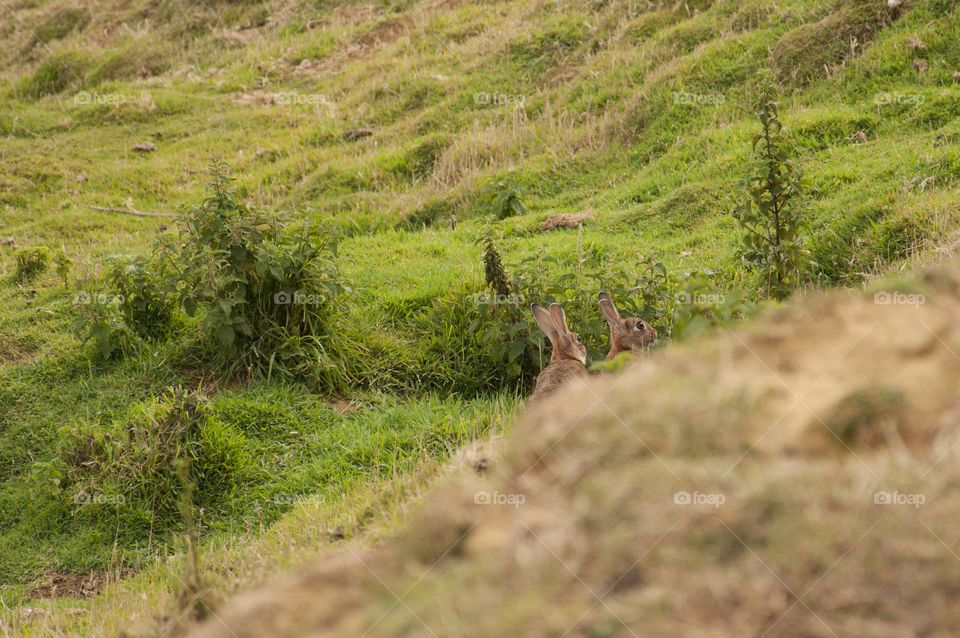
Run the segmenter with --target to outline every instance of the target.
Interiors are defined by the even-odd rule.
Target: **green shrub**
[[[75,294],[73,306],[75,315],[72,331],[84,345],[92,340],[95,346],[95,352],[100,359],[107,360],[119,357],[126,357],[132,352],[135,339],[133,334],[125,322],[119,308],[121,302],[118,296],[99,290],[91,292],[82,291]]]
[[[165,236],[154,245],[155,257],[119,258],[113,260],[105,283],[111,292],[78,293],[75,300],[79,313],[73,329],[85,342],[93,338],[102,357],[128,354],[137,339],[164,339],[177,327],[180,309],[199,326],[203,358],[229,375],[239,369],[251,375],[295,376],[313,379],[327,389],[344,387],[348,375],[332,348],[333,316],[347,290],[340,282],[333,237],[308,226],[297,226],[252,210],[236,201],[223,164],[214,163],[209,197],[196,207],[185,209],[178,218],[180,233],[176,238]]]
[[[436,302],[424,320],[424,326],[445,325],[444,337],[435,344],[436,352],[455,353],[470,374],[449,379],[456,390],[467,391],[516,386],[528,390],[550,355],[548,339],[540,330],[529,308],[531,303],[561,303],[572,330],[580,333],[587,347],[589,361],[601,361],[608,352],[609,327],[598,308],[597,293],[603,289],[612,295],[622,315],[642,317],[659,331],[658,347],[673,338],[685,339],[709,329],[747,316],[755,306],[744,292],[723,287],[718,273],[693,273],[679,279],[654,257],[637,255],[631,259],[621,254],[606,255],[593,246],[578,250],[572,268],[556,257],[535,255],[505,266],[491,234],[480,238],[486,283],[481,291],[464,290]]]
[[[683,283],[679,284],[671,319],[671,337],[676,340],[686,340],[719,326],[732,322],[741,320],[753,313],[758,308],[747,292],[736,288],[721,288],[714,273],[696,272],[688,275]]]
[[[525,187],[518,183],[512,174],[502,178],[496,178],[486,185],[480,192],[480,196],[488,213],[497,219],[501,220],[511,216],[525,214],[527,209],[522,199],[526,192]]]
[[[15,252],[16,266],[16,278],[19,280],[26,280],[34,278],[44,272],[49,268],[51,261],[51,254],[49,250],[46,246],[40,245],[38,246],[30,247],[19,249]]]
[[[329,388],[344,382],[343,372],[330,351],[333,316],[345,292],[335,261],[335,239],[308,226],[294,226],[252,210],[236,201],[224,165],[216,162],[211,168],[210,196],[200,205],[183,211],[179,218],[180,238],[163,249],[177,275],[176,290],[185,313],[200,318],[204,345],[213,362],[230,373],[239,367],[251,373],[308,375]]]
[[[166,284],[174,275],[167,270],[167,263],[163,260],[149,260],[143,257],[114,259],[108,274],[108,281],[116,295],[118,306],[125,325],[142,338],[163,338],[168,336],[173,325],[173,320],[176,307],[176,300],[171,290]]]
[[[796,288],[809,263],[809,252],[803,243],[799,233],[806,228],[806,219],[801,206],[801,178],[799,168],[792,156],[793,144],[781,134],[782,126],[778,118],[778,97],[772,81],[763,80],[753,106],[763,130],[754,139],[755,156],[749,172],[740,183],[745,195],[741,204],[733,213],[741,228],[741,259],[757,273],[761,285],[772,298],[784,299]]]

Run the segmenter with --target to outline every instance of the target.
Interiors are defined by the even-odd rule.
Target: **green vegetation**
[[[494,179],[480,191],[480,195],[485,199],[488,209],[494,218],[501,220],[514,215],[524,215],[527,210],[522,198],[526,190],[520,185],[515,183],[512,175],[502,179]]]
[[[14,256],[16,260],[16,278],[19,280],[31,279],[46,271],[49,267],[51,262],[51,255],[49,249],[45,246],[40,245],[28,248],[24,248],[17,250]]]
[[[261,1],[210,4],[176,0],[101,3],[96,11],[38,0],[16,4],[0,30],[0,239],[0,299],[0,577],[5,605],[21,603],[50,573],[132,568],[150,577],[184,532],[178,501],[190,483],[202,552],[241,533],[255,537],[295,515],[296,503],[315,497],[363,519],[363,507],[474,438],[502,431],[550,352],[529,311],[530,302],[560,302],[595,362],[606,354],[607,327],[595,304],[598,290],[609,290],[623,314],[643,317],[659,330],[659,348],[740,319],[800,286],[859,286],[876,274],[924,260],[956,235],[960,173],[959,14],[954,0],[908,1],[895,10],[878,1],[605,2],[454,4]],[[767,214],[789,213],[777,250],[744,246],[735,211],[759,177],[746,224],[768,236]],[[751,146],[763,129],[752,106],[760,79],[772,73],[780,98],[763,101],[768,129],[793,143],[789,155],[779,139]],[[590,213],[579,229],[540,230],[549,214]],[[805,178],[802,208],[794,208],[797,174]],[[190,461],[186,484],[173,473],[178,461]]]
[[[330,316],[344,292],[333,256],[332,242],[307,227],[290,227],[238,203],[229,188],[224,165],[213,164],[210,197],[195,209],[188,209],[177,221],[181,230],[180,241],[164,244],[159,252],[172,263],[165,271],[176,274],[172,281],[155,281],[158,291],[139,295],[141,314],[130,316],[152,318],[166,314],[164,293],[176,295],[186,316],[201,316],[201,340],[214,364],[232,375],[238,368],[252,374],[268,374],[275,368],[306,376],[312,371],[327,389],[340,389],[329,373],[337,368],[327,360],[325,340],[329,339],[331,328]]]
[[[757,152],[756,168],[740,184],[746,194],[743,205],[733,213],[743,230],[744,260],[759,269],[761,286],[766,289],[768,295],[776,299],[785,299],[798,285],[808,265],[808,253],[803,244],[801,235],[807,225],[801,209],[801,176],[792,155],[794,146],[782,135],[782,125],[778,118],[776,89],[766,82],[761,85],[754,107],[761,125],[761,133],[754,138],[753,145]]]

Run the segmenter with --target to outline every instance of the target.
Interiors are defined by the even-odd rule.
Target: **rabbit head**
[[[552,346],[551,362],[564,361],[562,360],[576,361],[582,364],[586,364],[586,348],[578,333],[570,332],[567,326],[565,314],[562,308],[556,302],[550,305],[549,311],[535,302],[531,307],[535,318],[540,328],[550,339]]]
[[[622,352],[630,352],[638,354],[657,340],[657,331],[648,322],[636,317],[622,318],[608,293],[601,291],[598,295],[598,302],[602,313],[610,326],[610,350],[606,358],[608,361]]]

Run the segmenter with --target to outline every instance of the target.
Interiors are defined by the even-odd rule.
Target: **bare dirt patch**
[[[84,574],[78,574],[63,572],[52,572],[43,578],[44,584],[37,587],[30,592],[30,596],[34,598],[50,599],[57,598],[89,598],[99,593],[108,582],[110,577],[104,572],[91,572]]]

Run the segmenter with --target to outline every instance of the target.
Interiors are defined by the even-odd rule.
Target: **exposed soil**
[[[43,578],[44,584],[33,589],[30,593],[30,597],[47,599],[58,598],[88,598],[97,594],[108,583],[108,574],[96,571],[83,574],[78,574],[63,572],[52,572]]]

